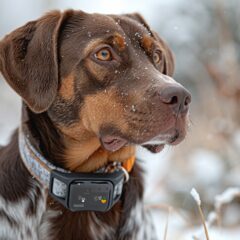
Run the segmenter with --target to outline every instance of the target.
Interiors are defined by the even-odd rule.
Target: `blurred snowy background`
[[[140,12],[145,18],[152,28],[158,31],[160,35],[166,39],[176,55],[176,66],[175,79],[183,84],[192,92],[193,100],[191,107],[191,120],[192,124],[187,139],[177,147],[165,149],[161,154],[155,155],[148,153],[143,149],[139,149],[139,158],[144,159],[143,164],[147,170],[146,179],[146,207],[153,210],[154,216],[160,239],[176,240],[199,239],[205,239],[204,233],[196,203],[189,193],[193,187],[197,189],[202,201],[202,208],[208,225],[210,240],[240,240],[240,94],[240,0],[202,0],[198,1],[184,0],[78,0],[0,0],[0,38],[28,21],[39,17],[45,12],[52,9],[64,9],[71,8],[80,9],[88,12],[115,13]],[[20,99],[6,84],[0,75],[0,145],[6,144],[12,130],[18,126],[20,119]]]

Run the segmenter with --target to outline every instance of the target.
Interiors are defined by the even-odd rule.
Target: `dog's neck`
[[[28,134],[30,134],[30,138],[34,144],[44,156],[46,158],[55,165],[74,172],[93,172],[110,162],[116,161],[120,162],[124,162],[127,160],[132,158],[135,154],[135,146],[126,146],[115,152],[110,152],[103,149],[98,138],[92,135],[83,134],[85,139],[78,141],[70,137],[58,129],[53,123],[46,112],[41,114],[34,114],[25,106],[23,106],[22,120],[28,130]]]
[[[135,214],[141,212],[143,209],[138,210],[139,205],[137,203],[141,202],[143,197],[143,186],[142,171],[137,162],[129,174],[130,176],[129,181],[124,184],[121,199],[114,205],[112,209],[105,213],[85,212],[79,212],[73,213],[54,200],[49,194],[46,199],[47,209],[51,209],[51,213],[56,213],[53,218],[50,218],[48,224],[52,226],[52,229],[60,229],[60,231],[52,231],[53,239],[67,239],[71,236],[75,236],[75,239],[96,239],[95,233],[98,237],[105,234],[116,236],[119,230],[127,236],[132,235],[133,228],[129,228],[129,224],[134,220]],[[100,157],[96,158],[97,154],[100,154],[102,150],[102,154],[106,154],[106,158],[103,158],[102,163],[106,161],[116,160],[115,157],[120,161],[133,154],[134,148],[127,148],[115,153],[104,153],[97,141],[93,139],[90,141],[86,141],[86,145],[82,144],[78,145],[79,144],[72,139],[68,139],[59,131],[56,128],[50,119],[47,113],[37,114],[32,113],[29,109],[25,109],[22,120],[30,135],[28,137],[35,148],[41,152],[46,159],[50,161],[56,166],[64,168],[67,170],[67,165],[66,163],[71,156],[73,160],[82,158],[76,154],[75,158],[74,158],[66,152],[76,149],[76,153],[79,153],[78,148],[89,148],[86,152],[85,158],[83,158],[79,165],[77,163],[75,169],[78,171],[83,171],[85,162],[91,161],[91,164],[95,165],[94,168],[89,165],[89,171],[94,170]],[[69,145],[65,145],[67,141]]]
[[[118,161],[123,163],[128,159],[135,155],[135,147],[131,146],[127,146],[122,148],[115,152],[109,152],[102,148],[97,138],[92,138],[84,142],[80,142],[65,138],[65,143],[66,149],[65,147],[64,155],[65,163],[66,167],[72,171],[86,172],[90,172],[100,168],[110,162]]]

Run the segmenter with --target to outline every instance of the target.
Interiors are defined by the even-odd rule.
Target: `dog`
[[[7,82],[23,99],[21,126],[14,133],[9,144],[0,150],[0,239],[8,240],[12,239],[71,240],[77,239],[86,240],[133,240],[157,240],[150,217],[144,208],[143,201],[144,188],[141,167],[135,157],[136,146],[140,145],[155,153],[160,152],[166,145],[176,145],[183,140],[187,132],[189,105],[192,97],[187,90],[173,79],[174,63],[172,52],[164,41],[149,26],[139,13],[119,15],[88,14],[82,11],[68,10],[63,12],[51,11],[36,21],[32,21],[10,33],[0,41],[0,70]],[[44,165],[72,173],[93,173],[115,162],[119,163],[129,181],[124,183],[120,199],[107,212],[89,211],[72,211],[68,209],[50,195],[48,186],[41,180],[42,174],[37,171]]]

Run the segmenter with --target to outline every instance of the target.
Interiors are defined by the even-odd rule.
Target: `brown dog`
[[[135,155],[135,145],[142,145],[153,152],[158,152],[167,144],[178,144],[186,135],[187,116],[191,96],[183,87],[171,78],[174,68],[173,57],[167,45],[149,27],[139,14],[113,15],[88,14],[81,11],[68,10],[62,13],[56,11],[48,14],[38,20],[30,22],[6,36],[0,43],[0,69],[8,83],[23,98],[23,129],[29,140],[44,157],[54,165],[75,172],[93,172],[113,161],[124,162]],[[104,239],[135,239],[139,240],[156,239],[152,229],[152,225],[148,223],[142,203],[143,187],[140,168],[136,162],[133,169],[129,168],[130,178],[125,185],[120,201],[107,213],[89,212],[71,212],[49,197],[46,189],[27,169],[21,159],[18,147],[18,132],[16,131],[9,145],[2,149],[0,153],[0,239]]]

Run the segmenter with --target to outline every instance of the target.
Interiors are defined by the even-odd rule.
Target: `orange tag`
[[[128,171],[126,172],[131,172],[132,169],[134,165],[136,159],[135,156],[133,156],[131,157],[125,161],[124,160],[123,167]]]

